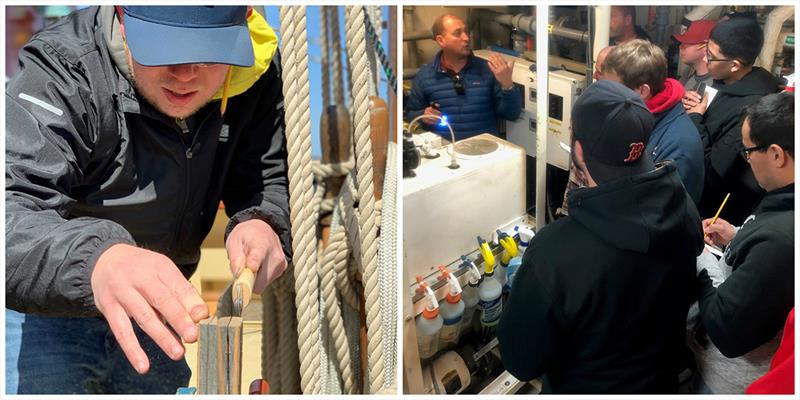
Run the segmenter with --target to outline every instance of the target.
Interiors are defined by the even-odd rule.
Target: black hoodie
[[[507,370],[521,380],[529,380],[544,374],[545,391],[557,393],[665,393],[677,391],[677,376],[685,345],[685,323],[695,277],[695,258],[703,248],[701,223],[693,202],[686,192],[674,165],[670,162],[649,173],[617,179],[597,187],[572,190],[568,196],[570,215],[547,226],[536,235],[525,254],[499,325],[498,336],[503,363]]]
[[[735,225],[740,225],[757,204],[763,194],[763,190],[759,187],[748,164],[739,154],[742,139],[740,114],[742,109],[768,94],[777,92],[779,81],[767,71],[755,66],[751,72],[733,84],[727,85],[717,80],[713,87],[719,91],[704,114],[693,113],[689,116],[695,124],[703,140],[705,159],[705,181],[703,195],[697,209],[703,218],[710,218],[715,214],[727,193],[732,193],[720,216]]]

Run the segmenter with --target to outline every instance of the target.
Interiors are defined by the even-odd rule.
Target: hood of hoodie
[[[730,85],[726,85],[719,81],[715,81],[714,88],[731,96],[743,96],[762,95],[777,92],[780,82],[777,78],[767,71],[759,67],[754,67],[751,71],[740,80]]]
[[[254,51],[254,64],[249,67],[232,66],[231,79],[229,86],[229,98],[243,93],[253,85],[267,70],[278,46],[278,38],[274,31],[260,14],[253,9],[249,14],[247,20]],[[111,57],[120,71],[132,83],[132,69],[128,61],[126,46],[122,37],[119,20],[116,16],[114,6],[100,6],[99,21]],[[221,88],[213,97],[214,101],[221,99],[223,95],[223,89]]]
[[[620,178],[592,188],[581,188],[569,192],[568,197],[570,217],[613,247],[641,253],[667,253],[682,249],[693,249],[697,256],[703,249],[703,236],[700,217],[691,199],[683,187],[674,162],[666,162],[660,164],[651,172]]]
[[[678,81],[668,77],[664,83],[664,89],[652,97],[646,102],[646,105],[652,114],[657,114],[662,113],[670,109],[675,105],[680,102],[685,93],[685,90],[682,84]]]
[[[794,209],[794,182],[784,187],[766,193],[754,213],[777,211],[786,211]]]

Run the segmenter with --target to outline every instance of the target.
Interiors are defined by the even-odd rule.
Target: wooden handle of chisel
[[[255,280],[255,275],[253,271],[249,268],[245,267],[239,276],[234,282],[232,292],[235,296],[237,292],[237,286],[241,286],[242,302],[242,311],[248,305],[250,300],[251,300],[253,288]]]

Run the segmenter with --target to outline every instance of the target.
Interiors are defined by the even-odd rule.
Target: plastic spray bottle
[[[443,325],[443,320],[440,314],[439,305],[434,293],[427,283],[423,281],[422,277],[418,276],[416,278],[420,288],[417,290],[424,293],[428,303],[422,314],[416,317],[416,329],[420,358],[424,360],[430,358],[438,351],[441,329]]]
[[[440,265],[439,268],[442,274],[439,279],[448,281],[448,290],[445,301],[440,307],[440,314],[443,320],[443,325],[440,336],[440,349],[457,343],[460,335],[462,321],[465,309],[465,304],[461,297],[462,290],[457,278],[450,273],[444,266]]]
[[[507,283],[507,271],[510,260],[518,255],[518,250],[514,238],[499,230],[497,230],[499,244],[504,248],[504,251],[501,260],[499,271],[495,274],[498,281],[502,287],[503,293],[507,293],[510,289]]]
[[[462,322],[462,332],[465,332],[471,329],[473,317],[478,308],[479,298],[478,288],[482,280],[482,275],[472,261],[462,254],[461,259],[462,261],[461,268],[467,268],[468,284],[467,286],[463,288],[462,297],[465,307],[464,316]]]
[[[517,231],[519,236],[519,254],[510,260],[507,271],[508,276],[507,285],[510,290],[513,285],[514,276],[521,265],[523,256],[528,246],[534,235],[534,233],[531,229],[515,227],[515,231]]]
[[[484,338],[490,336],[499,321],[502,311],[502,287],[498,281],[494,277],[494,270],[495,260],[490,248],[486,242],[478,236],[479,250],[484,259],[485,267],[485,278],[479,286],[478,290],[479,296],[480,321]]]

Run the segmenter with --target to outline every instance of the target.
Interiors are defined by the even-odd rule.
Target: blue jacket
[[[432,64],[427,64],[421,67],[414,80],[412,90],[404,106],[404,118],[409,121],[418,116],[432,103],[438,103],[443,114],[447,116],[457,140],[474,136],[483,133],[497,134],[497,119],[517,120],[521,112],[522,100],[520,89],[515,86],[512,90],[504,91],[489,68],[487,61],[471,55],[469,60],[459,73],[465,88],[465,95],[460,95],[456,92],[452,78],[441,65],[441,50],[435,57]],[[449,129],[442,126],[430,126],[422,124],[428,129],[450,139]]]
[[[670,109],[655,115],[656,122],[647,145],[646,149],[655,163],[666,160],[673,160],[677,167],[684,186],[696,205],[699,201],[703,191],[704,173],[704,156],[702,140],[694,124],[684,109],[680,101]]]

